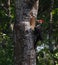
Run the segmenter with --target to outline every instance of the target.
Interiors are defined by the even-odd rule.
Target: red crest
[[[44,24],[44,20],[42,19],[38,20],[37,21],[37,22],[42,24],[43,22]]]

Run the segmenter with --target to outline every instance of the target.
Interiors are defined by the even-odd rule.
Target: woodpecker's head
[[[44,20],[42,19],[38,20],[36,20],[36,22],[41,24],[44,23]]]

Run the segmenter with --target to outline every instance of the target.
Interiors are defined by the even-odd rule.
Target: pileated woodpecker
[[[39,25],[38,25],[36,27],[35,25],[34,32],[34,48],[36,48],[37,44],[37,43],[40,39],[40,41],[44,40],[42,38],[41,26]]]

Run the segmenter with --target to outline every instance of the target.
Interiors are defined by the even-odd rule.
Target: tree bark
[[[32,13],[36,20],[38,8],[38,0],[15,0],[15,6],[16,10],[15,8],[16,16],[16,21],[14,25],[14,65],[36,65],[36,55],[34,47],[33,33],[32,29],[31,31],[30,22],[30,13]]]

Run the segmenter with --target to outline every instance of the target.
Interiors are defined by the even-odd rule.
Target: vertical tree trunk
[[[53,52],[53,48],[52,39],[52,32],[53,26],[52,28],[53,21],[53,17],[52,12],[53,8],[54,0],[51,0],[51,4],[50,11],[50,19],[49,30],[49,47],[51,52]]]
[[[14,65],[36,65],[36,56],[34,47],[33,34],[33,33],[30,27],[30,13],[32,13],[36,20],[38,8],[38,0],[15,0],[15,6],[16,10],[15,8],[16,16],[16,21],[14,25],[14,42],[15,40],[14,45]],[[35,7],[35,5],[36,5],[36,6]]]
[[[49,31],[49,48],[51,53],[53,54],[53,47],[52,40],[53,36],[52,36],[53,24],[53,16],[52,12],[54,3],[54,0],[51,0],[51,4],[50,11],[50,18]],[[56,65],[54,57],[52,56],[53,61],[53,65]]]
[[[10,8],[10,0],[8,0],[8,4],[7,2],[8,6],[8,15],[10,18],[11,13]]]

